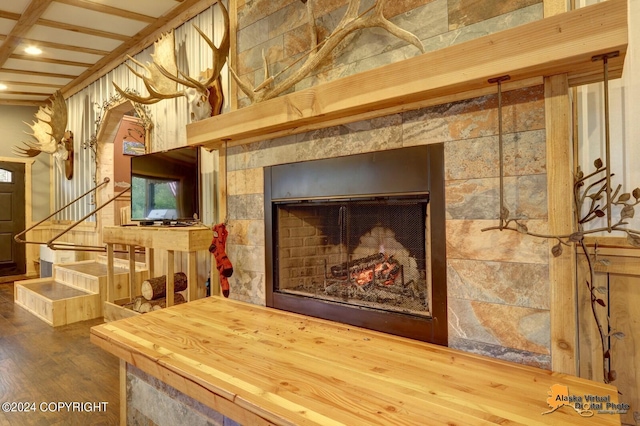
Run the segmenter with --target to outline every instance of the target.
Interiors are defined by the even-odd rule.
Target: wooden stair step
[[[52,300],[59,300],[73,297],[89,295],[91,293],[54,281],[36,282],[29,286],[30,290]]]
[[[69,264],[65,264],[57,265],[56,268],[60,270],[74,271],[80,274],[98,277],[107,277],[107,268],[105,264],[92,261],[88,261],[90,262],[85,262]],[[126,268],[115,266],[114,269],[114,274],[128,274],[128,269]]]
[[[15,281],[14,302],[50,325],[54,327],[102,317],[102,298],[100,294],[87,291],[56,281],[50,277],[30,280]]]

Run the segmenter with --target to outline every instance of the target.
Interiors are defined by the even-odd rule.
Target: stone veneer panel
[[[453,29],[479,22],[536,4],[542,3],[542,0],[448,0],[449,12],[449,27]]]
[[[448,296],[460,299],[471,300],[543,310],[549,310],[549,275],[548,264],[533,264],[459,259],[448,259]]]
[[[240,426],[238,423],[182,393],[174,388],[127,363],[126,385],[127,389],[127,425],[164,426],[186,425],[193,426]]]
[[[543,15],[542,0],[509,0],[505,1],[489,0],[393,0],[385,4],[385,16],[396,25],[414,34],[422,41],[426,51],[431,51],[541,19]],[[262,52],[265,52],[270,74],[275,75],[301,57],[309,49],[310,43],[306,6],[297,0],[255,0],[241,3],[238,9],[238,43],[236,71],[240,77],[256,86],[263,82],[264,76]],[[414,56],[420,53],[416,48],[378,28],[370,28],[351,34],[335,49],[323,63],[294,87],[296,91],[324,82],[330,81]],[[318,30],[318,40],[323,40],[339,23],[346,9],[347,0],[325,0],[314,3],[314,13]],[[362,0],[360,7],[361,13],[371,6],[375,0]],[[249,102],[245,95],[239,92],[239,107],[247,106]],[[294,64],[291,71],[295,71],[302,63]]]

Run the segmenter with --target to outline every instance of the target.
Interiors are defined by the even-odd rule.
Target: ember
[[[379,253],[374,255],[353,261],[349,264],[345,263],[331,268],[331,274],[333,279],[348,280],[360,286],[365,286],[371,283],[378,284],[393,285],[396,279],[403,269],[400,263],[391,256],[387,256],[383,253]]]

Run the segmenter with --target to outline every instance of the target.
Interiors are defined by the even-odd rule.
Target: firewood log
[[[167,278],[165,274],[159,277],[150,278],[142,282],[141,287],[141,295],[147,300],[155,300],[166,296],[166,282]],[[174,292],[184,291],[187,287],[187,278],[186,274],[182,272],[174,273]]]
[[[139,312],[141,304],[142,304],[144,299],[141,297],[139,296],[134,299],[133,304],[131,308],[134,311]]]
[[[154,300],[146,301],[141,304],[138,312],[144,313],[153,311],[161,309],[166,307],[166,298],[165,297],[158,299]],[[174,305],[180,304],[186,302],[185,298],[179,293],[174,294]]]

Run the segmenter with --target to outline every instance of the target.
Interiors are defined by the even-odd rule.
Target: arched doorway
[[[106,178],[110,179],[107,185],[100,190],[97,195],[97,205],[101,205],[117,194],[125,190],[130,183],[130,156],[143,154],[148,151],[151,123],[144,109],[128,100],[123,100],[114,104],[106,111],[97,133],[97,146],[96,150],[97,160],[96,181],[101,182]],[[97,217],[99,228],[122,224],[121,211],[130,206],[130,194],[126,193],[109,205],[99,211]]]

